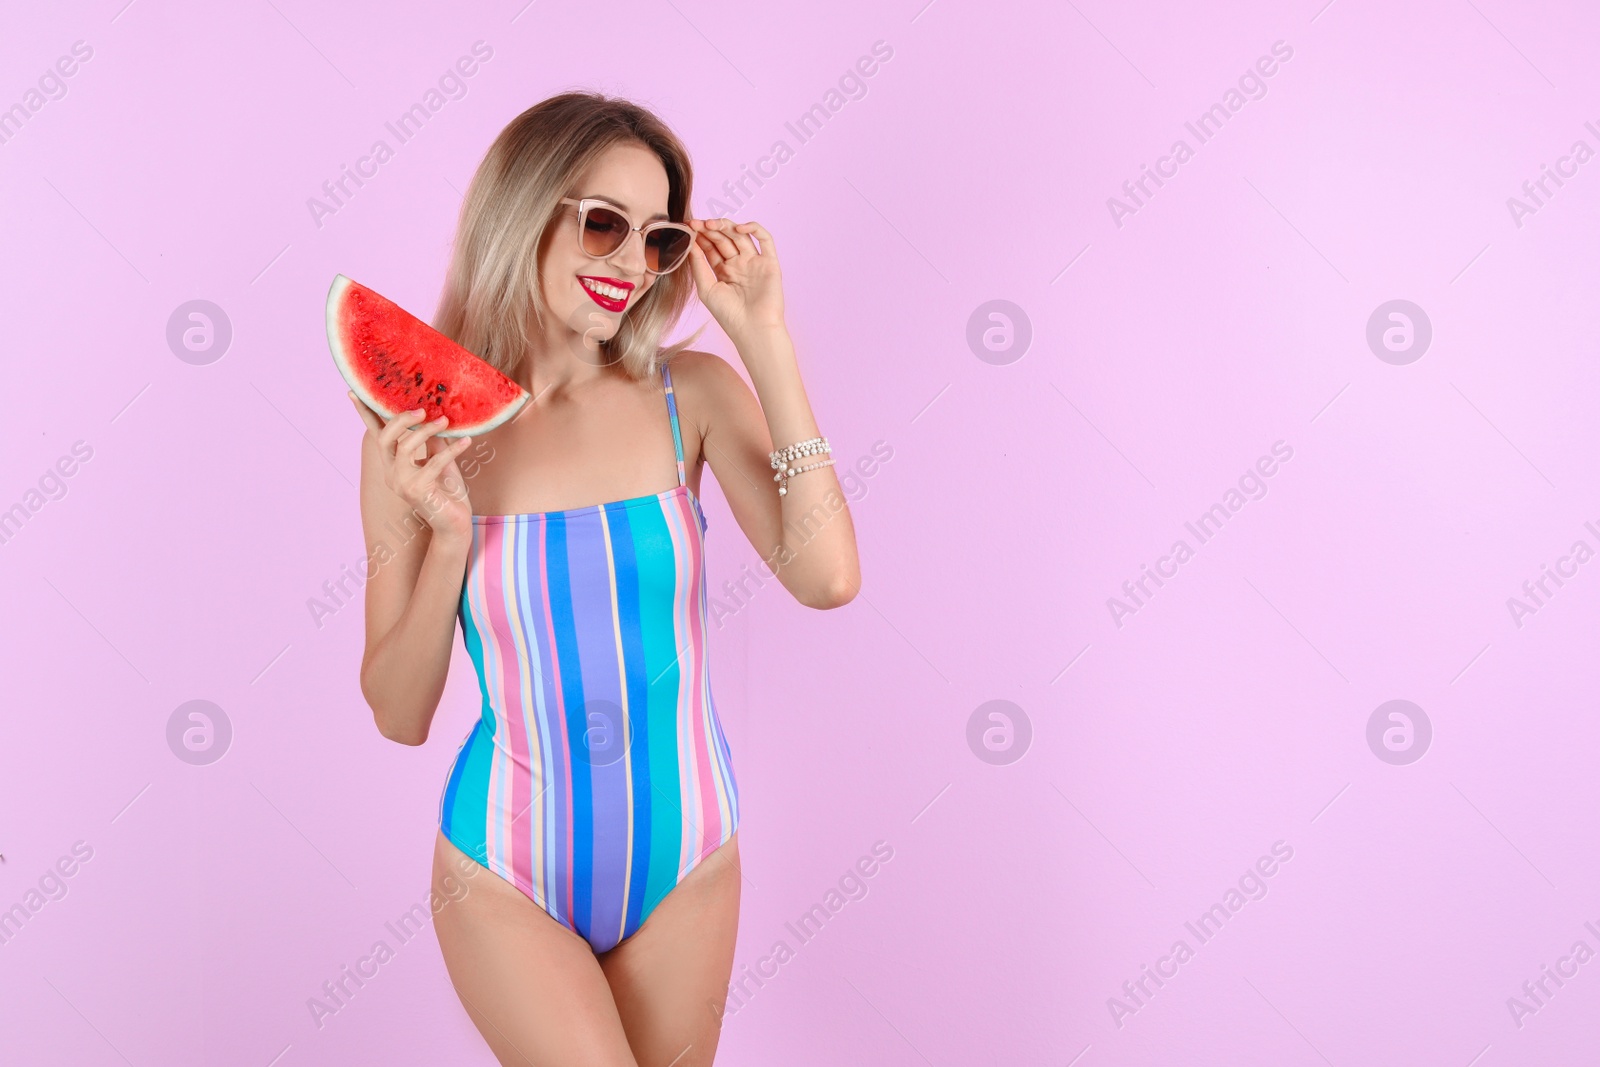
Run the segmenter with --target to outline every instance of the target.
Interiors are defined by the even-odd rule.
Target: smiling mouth
[[[581,285],[594,301],[607,311],[616,312],[624,311],[633,288],[631,284],[615,279],[604,279],[585,276],[578,276]]]

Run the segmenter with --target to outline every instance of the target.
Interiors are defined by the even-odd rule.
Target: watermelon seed
[[[420,371],[415,374],[415,384],[420,386],[423,382],[424,376]]]

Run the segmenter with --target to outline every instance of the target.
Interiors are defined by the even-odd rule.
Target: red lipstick
[[[628,298],[634,288],[634,284],[619,279],[596,276],[579,276],[580,282],[585,281],[593,282],[622,291],[623,295],[620,299],[608,294],[599,293],[588,285],[581,285],[585,292],[600,306],[609,312],[618,313],[625,310]]]

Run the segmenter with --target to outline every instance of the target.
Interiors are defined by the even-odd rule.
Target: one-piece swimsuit
[[[513,885],[601,954],[636,932],[669,891],[734,834],[740,813],[729,747],[713,700],[708,658],[704,536],[708,522],[686,481],[682,439],[669,369],[661,373],[677,462],[678,486],[662,493],[560,511],[475,516],[459,612],[464,643],[480,681],[481,713],[459,747],[440,800],[440,829],[459,849]]]

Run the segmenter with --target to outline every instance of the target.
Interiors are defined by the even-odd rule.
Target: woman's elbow
[[[428,733],[427,726],[423,725],[419,731],[414,724],[407,724],[400,715],[386,714],[380,703],[374,701],[363,683],[362,690],[373,715],[374,722],[381,736],[388,740],[413,747],[422,745],[426,742]]]
[[[388,740],[409,746],[416,747],[425,744],[428,737],[426,727],[419,731],[411,728],[402,727],[391,723],[387,724],[383,717],[375,713],[375,718],[380,734]]]
[[[841,574],[813,589],[807,591],[807,595],[799,598],[804,605],[821,610],[826,610],[844,606],[853,600],[860,588],[859,577],[852,581],[850,576]]]

